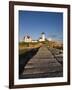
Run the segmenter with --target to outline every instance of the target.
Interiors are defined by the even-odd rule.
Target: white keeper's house
[[[27,34],[24,38],[24,42],[32,42],[32,38],[28,35]]]

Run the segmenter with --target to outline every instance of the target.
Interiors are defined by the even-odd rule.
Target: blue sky
[[[61,40],[62,42],[63,38],[63,13],[58,12],[60,13],[52,12],[47,12],[33,11],[19,11],[19,40],[22,40],[25,35],[27,35],[31,36],[33,40],[37,40],[40,36],[41,32],[45,32],[46,36],[46,38],[51,38],[57,40]]]

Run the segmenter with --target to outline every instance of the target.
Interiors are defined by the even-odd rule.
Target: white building
[[[26,35],[24,38],[24,42],[32,42],[32,38],[30,36]]]
[[[41,41],[45,41],[45,33],[43,32],[42,31],[41,36],[39,40],[41,43]]]
[[[39,42],[36,40],[32,40],[32,42]]]
[[[23,40],[25,42],[39,42],[36,40],[32,40],[32,38],[28,35],[26,35]],[[40,43],[42,41],[45,41],[45,33],[43,32],[42,31],[41,36],[39,39]]]

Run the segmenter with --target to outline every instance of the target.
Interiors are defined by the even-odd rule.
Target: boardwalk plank
[[[49,51],[44,45],[42,48],[41,46],[35,56],[32,57],[32,59],[30,59],[24,68],[24,70],[22,74],[21,73],[21,78],[34,78],[38,77],[36,78],[41,77],[46,77],[44,76],[48,77],[46,76],[51,77],[57,77],[55,76],[60,77],[64,76],[63,75],[63,68],[61,64],[55,59],[51,52],[52,51]]]

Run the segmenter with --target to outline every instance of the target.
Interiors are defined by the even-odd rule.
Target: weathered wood
[[[41,46],[35,56],[32,57],[28,62],[24,68],[23,74],[22,72],[20,79],[21,78],[35,78],[38,77],[36,78],[41,77],[62,77],[63,75],[63,68],[61,64],[55,59],[50,50],[48,50],[48,48],[44,46],[42,46],[42,48]]]

